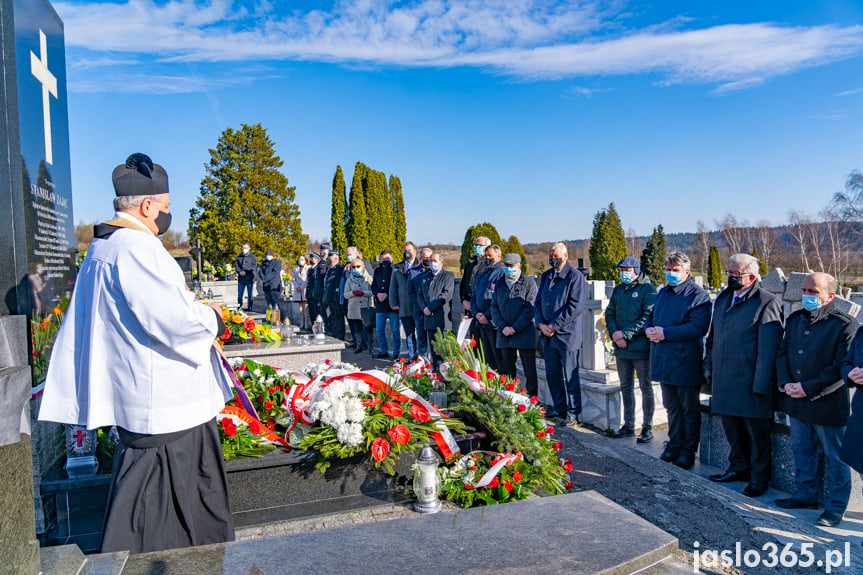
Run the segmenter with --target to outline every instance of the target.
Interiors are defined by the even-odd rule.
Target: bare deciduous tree
[[[796,241],[800,250],[801,262],[803,266],[803,270],[806,271],[810,269],[807,254],[808,235],[807,230],[807,224],[809,220],[808,216],[796,210],[789,211],[789,232]]]
[[[739,222],[734,215],[727,213],[723,220],[715,222],[730,249],[732,254],[746,252],[750,251],[746,248],[751,245],[750,230],[748,222],[744,220]]]
[[[706,228],[705,224],[702,220],[698,220],[697,223],[696,240],[694,246],[701,257],[700,267],[702,276],[706,274],[706,264],[708,259],[710,246],[710,235]]]
[[[629,256],[639,258],[644,248],[645,243],[638,235],[636,231],[633,227],[630,227],[627,232],[627,249]]]
[[[777,245],[777,234],[775,229],[771,226],[769,221],[761,220],[756,225],[754,231],[754,242],[760,256],[766,266],[770,266],[770,259],[772,254],[776,251]]]

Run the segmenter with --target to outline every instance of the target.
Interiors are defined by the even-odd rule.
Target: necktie
[[[734,307],[742,298],[743,297],[736,294],[735,294],[733,298],[733,299],[731,307]]]

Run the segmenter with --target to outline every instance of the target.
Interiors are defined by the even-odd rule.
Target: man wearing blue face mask
[[[473,290],[476,279],[486,266],[485,249],[491,245],[491,239],[481,236],[476,238],[473,248],[473,255],[465,265],[464,272],[460,284],[460,296],[464,312],[469,316],[471,309],[471,302]]]
[[[499,365],[496,342],[497,338],[497,328],[491,318],[491,307],[495,291],[503,273],[501,263],[501,247],[495,244],[485,248],[486,267],[479,274],[475,281],[471,301],[471,314],[475,318],[477,339],[480,343],[483,355],[487,363],[492,370],[498,371]]]
[[[644,332],[646,322],[656,300],[656,289],[646,274],[642,274],[639,259],[634,257],[624,257],[616,267],[620,272],[621,283],[615,287],[605,314],[607,330],[612,339],[620,383],[624,417],[624,424],[613,437],[617,438],[635,436],[635,406],[634,379],[637,372],[642,399],[642,430],[637,442],[646,443],[652,439],[652,421],[654,409],[654,396],[650,373],[650,343]]]
[[[812,273],[802,281],[802,308],[789,316],[777,360],[777,381],[783,394],[783,411],[789,415],[791,436],[795,467],[795,489],[793,497],[775,500],[776,505],[785,508],[817,508],[819,485],[819,443],[826,459],[828,493],[824,502],[824,511],[816,523],[826,526],[835,526],[842,520],[849,501],[851,486],[850,470],[840,457],[841,442],[850,416],[849,392],[841,376],[842,365],[858,327],[858,322],[835,307],[834,299],[838,285],[835,278],[825,273]]]
[[[711,302],[707,292],[696,284],[690,274],[690,259],[683,253],[673,252],[665,258],[666,280],[668,284],[658,293],[654,307],[647,319],[645,334],[651,343],[650,352],[651,378],[661,383],[663,403],[668,415],[668,442],[660,458],[687,470],[693,466],[700,437],[701,417],[700,413],[699,390],[704,381],[702,368],[703,350],[702,340],[708,331],[711,317]]]

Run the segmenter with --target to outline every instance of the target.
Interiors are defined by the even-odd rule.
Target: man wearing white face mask
[[[650,343],[644,332],[647,319],[653,308],[657,289],[652,285],[648,276],[641,273],[640,261],[634,257],[624,257],[617,266],[622,282],[615,287],[605,314],[607,330],[613,341],[617,370],[619,375],[624,416],[624,424],[613,437],[618,438],[635,436],[635,406],[634,379],[637,372],[642,399],[642,430],[637,442],[646,443],[652,439],[652,421],[654,409],[654,396],[650,373]]]
[[[842,520],[849,501],[851,486],[850,470],[840,457],[841,443],[850,414],[849,391],[841,377],[841,368],[859,324],[856,320],[836,308],[833,302],[837,288],[836,279],[825,273],[813,273],[802,280],[803,309],[791,314],[788,318],[776,365],[779,388],[784,394],[781,410],[789,415],[791,436],[795,467],[795,489],[793,497],[775,500],[776,505],[785,508],[817,508],[819,487],[819,443],[826,459],[828,493],[824,502],[825,510],[817,521],[820,525],[835,526]]]
[[[647,320],[645,334],[651,342],[650,358],[651,370],[651,379],[661,383],[663,404],[667,411],[669,424],[668,443],[660,458],[685,469],[693,467],[700,438],[701,419],[699,397],[700,386],[705,382],[702,369],[703,351],[702,339],[708,332],[711,316],[711,302],[707,293],[695,283],[690,274],[690,258],[679,252],[673,252],[666,257],[665,264],[667,286],[658,293],[654,307]]]
[[[430,262],[430,273],[423,274],[417,295],[418,306],[424,315],[423,322],[428,338],[432,362],[436,369],[442,359],[434,349],[433,343],[435,334],[438,329],[444,332],[451,330],[450,308],[454,287],[454,275],[450,272],[443,269],[443,259],[440,253],[433,253]]]

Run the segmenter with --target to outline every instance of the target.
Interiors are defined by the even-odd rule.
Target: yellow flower
[[[236,314],[235,314],[231,316],[231,321],[234,323],[242,323],[243,320],[241,316]]]
[[[54,315],[59,315],[64,312],[63,311],[60,306],[57,306],[53,308],[53,311]]]

